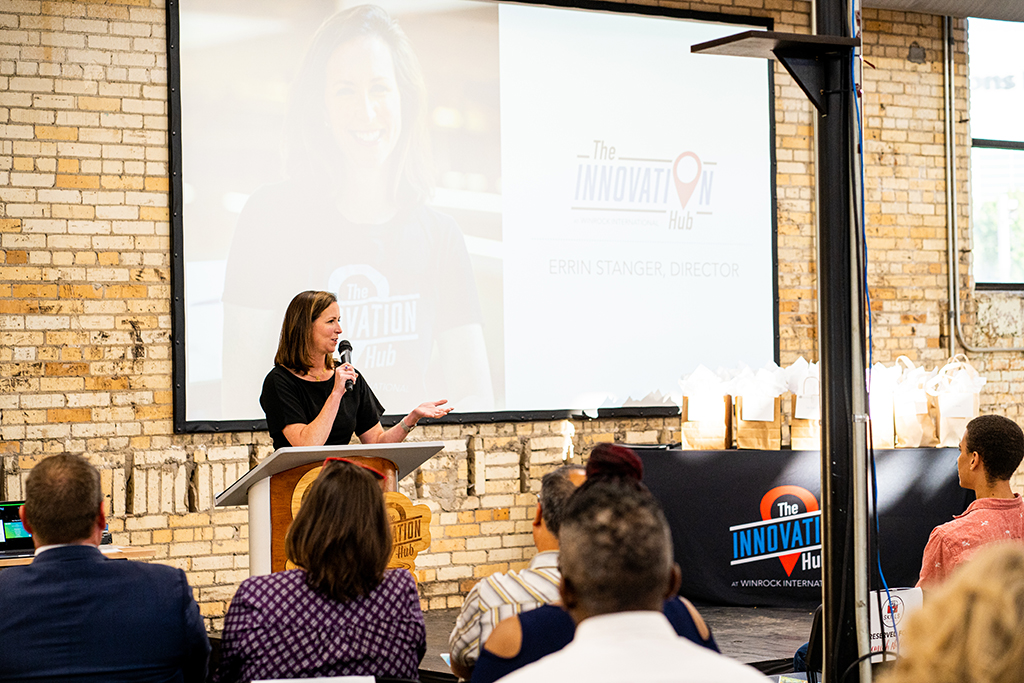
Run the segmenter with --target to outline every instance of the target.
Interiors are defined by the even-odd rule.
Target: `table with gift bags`
[[[776,449],[788,444],[794,451],[820,448],[820,390],[817,364],[800,359],[784,369],[772,363],[756,371],[744,367],[711,371],[702,366],[680,380],[682,395],[680,440],[684,449],[698,450],[751,449]],[[866,374],[870,422],[870,445],[876,449],[938,447],[957,447],[968,422],[979,414],[980,394],[986,382],[964,355],[955,355],[940,368],[929,370],[902,355],[890,366],[877,362]]]
[[[635,446],[645,465],[645,482],[663,504],[672,532],[675,556],[683,575],[681,594],[707,604],[759,606],[814,606],[821,600],[820,457],[820,417],[816,366],[800,360],[791,367],[711,373],[705,369],[683,379],[682,421],[679,447]],[[956,464],[959,440],[968,421],[978,414],[979,393],[985,382],[963,357],[955,357],[942,367],[929,371],[903,357],[890,367],[876,363],[867,379],[871,384],[870,411],[877,486],[878,540],[883,570],[889,587],[913,586],[918,577],[922,553],[932,528],[962,512],[973,499],[973,493],[959,488]]]

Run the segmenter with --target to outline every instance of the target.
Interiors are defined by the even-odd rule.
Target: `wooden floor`
[[[698,608],[711,628],[717,643],[722,653],[745,663],[791,658],[796,649],[808,639],[813,612],[802,609],[782,608],[704,607]],[[458,614],[458,610],[436,610],[425,613],[427,632],[427,652],[421,664],[422,669],[430,671],[449,672],[439,654],[448,652],[448,638]]]

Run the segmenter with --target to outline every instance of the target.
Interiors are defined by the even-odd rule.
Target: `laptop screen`
[[[34,549],[32,537],[24,527],[19,517],[19,509],[24,501],[2,501],[0,505],[0,525],[2,525],[2,534],[0,534],[0,551],[4,554],[10,554],[22,551],[30,555]]]

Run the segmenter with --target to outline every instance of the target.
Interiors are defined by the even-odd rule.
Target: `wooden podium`
[[[429,525],[432,514],[426,505],[415,505],[405,496],[397,492],[397,482],[444,448],[441,442],[414,442],[410,443],[307,447],[280,448],[216,497],[215,506],[249,505],[249,525],[250,577],[292,568],[285,555],[285,537],[305,492],[318,475],[321,464],[328,457],[343,457],[359,461],[382,471],[386,477],[381,483],[392,528],[394,548],[388,567],[401,567],[412,570],[416,554],[428,548],[430,543]]]

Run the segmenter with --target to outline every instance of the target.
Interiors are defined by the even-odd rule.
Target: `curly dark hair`
[[[973,419],[967,424],[964,441],[968,453],[977,452],[981,459],[989,482],[1009,480],[1024,457],[1024,433],[1014,421],[1000,415],[984,415]]]
[[[571,585],[582,606],[591,615],[641,609],[652,601],[659,602],[670,583],[673,564],[672,545],[667,521],[656,499],[646,490],[624,482],[598,481],[581,487],[570,499],[561,530],[559,561],[564,582]]]

